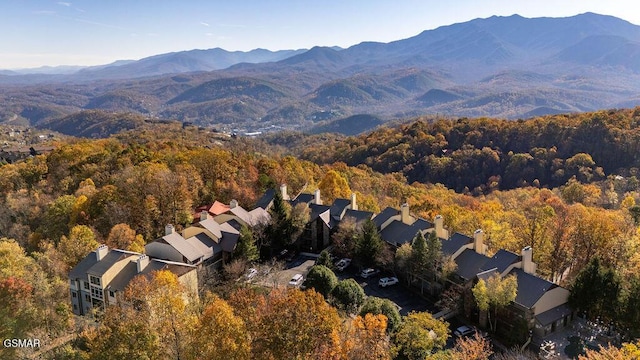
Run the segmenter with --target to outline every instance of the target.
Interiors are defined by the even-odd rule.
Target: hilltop
[[[1,99],[5,105],[0,114],[0,121],[19,121],[33,125],[58,119],[82,110],[93,109],[141,114],[145,117],[193,122],[197,125],[255,129],[276,125],[287,128],[307,128],[326,125],[332,121],[360,114],[373,114],[384,120],[431,114],[474,117],[487,116],[513,119],[550,114],[581,112],[609,108],[632,107],[640,104],[640,27],[615,17],[588,13],[564,18],[525,18],[517,15],[473,20],[425,31],[413,37],[387,43],[364,42],[345,49],[326,47],[276,52],[255,50],[247,53],[227,52],[221,49],[199,50],[159,55],[137,61],[127,61],[92,69],[82,69],[70,74],[18,74],[4,71],[0,77]]]

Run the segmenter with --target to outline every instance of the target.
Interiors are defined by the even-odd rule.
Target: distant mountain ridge
[[[565,18],[525,18],[518,15],[489,17],[427,30],[413,37],[387,43],[365,42],[347,48],[315,47],[308,50],[229,52],[221,49],[197,50],[158,55],[136,61],[85,69],[69,75],[16,75],[0,72],[0,99],[5,105],[0,111],[0,121],[11,119],[38,125],[86,109],[137,113],[151,118],[170,119],[231,129],[294,128],[336,130],[345,133],[351,133],[348,120],[331,126],[329,122],[359,114],[370,114],[384,120],[428,114],[464,117],[492,117],[515,118],[640,105],[640,27],[615,17],[587,13]],[[368,128],[359,122],[357,129]]]

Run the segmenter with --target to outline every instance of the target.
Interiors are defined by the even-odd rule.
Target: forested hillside
[[[385,207],[408,203],[413,214],[429,219],[441,213],[449,230],[471,235],[478,227],[484,230],[490,254],[501,248],[517,252],[524,246],[533,246],[539,275],[570,287],[584,266],[597,258],[601,267],[612,272],[618,288],[614,298],[606,300],[624,311],[612,313],[589,302],[585,306],[638,333],[637,310],[629,299],[640,297],[640,237],[636,227],[640,216],[638,184],[633,175],[637,111],[627,110],[513,122],[486,119],[430,122],[421,121],[342,142],[335,136],[306,150],[305,157],[329,162],[340,159],[339,152],[351,163],[359,155],[364,163],[350,166],[341,161],[323,165],[279,154],[280,150],[256,140],[225,138],[209,131],[173,123],[132,130],[102,140],[76,140],[59,142],[52,152],[0,167],[0,334],[3,338],[24,337],[34,334],[55,338],[74,331],[69,299],[67,275],[69,270],[100,243],[135,251],[162,234],[165,224],[172,223],[179,229],[192,221],[195,207],[217,200],[226,203],[235,198],[249,210],[266,189],[286,183],[292,194],[320,189],[326,202],[355,191],[361,209],[376,213]],[[184,312],[191,317],[180,320],[195,326],[193,335],[185,326],[184,338],[194,342],[210,323],[207,319],[221,311],[233,321],[233,331],[272,338],[256,323],[299,332],[304,326],[289,328],[279,303],[294,303],[309,312],[308,320],[325,322],[318,312],[328,314],[330,327],[308,348],[295,348],[296,354],[325,359],[322,351],[342,340],[329,335],[352,331],[339,327],[334,314],[316,293],[295,293],[262,295],[231,292],[238,284],[232,280],[220,294],[234,309],[215,297],[206,297],[201,307]],[[116,330],[131,335],[121,324],[125,320],[148,336],[162,336],[164,327],[152,325],[136,314],[117,309],[108,311],[108,320],[98,330],[86,332],[77,344],[58,350],[70,356],[81,349],[96,359],[100,349],[112,349],[118,338]],[[389,169],[392,149],[399,162],[423,154],[427,171],[434,161],[443,161],[443,181],[461,178],[469,188],[486,184],[485,176],[496,176],[498,185],[482,187],[477,196],[457,193],[443,186],[416,182],[410,185],[404,175]],[[384,321],[364,318],[352,320],[373,331],[371,339],[390,357],[389,338],[384,332]],[[234,337],[243,343],[245,354],[279,353],[281,347]],[[522,178],[537,160],[544,161],[539,169],[550,177]],[[240,301],[270,308],[259,314],[244,313]],[[554,155],[545,157],[530,149],[537,146],[549,153],[555,145]],[[561,131],[573,141],[553,143]],[[523,168],[510,165],[517,156],[525,159]],[[508,178],[517,189],[499,190]],[[619,171],[625,177],[605,178],[612,171]],[[554,180],[553,173],[575,171]],[[552,188],[525,187],[524,181],[538,185]],[[388,175],[375,172],[372,168],[389,171]],[[601,141],[602,146],[594,146],[590,139]],[[463,164],[472,164],[468,170],[458,169]],[[483,174],[473,179],[474,170]],[[411,325],[410,316],[402,320]],[[412,182],[412,172],[405,172]]]
[[[343,162],[351,166],[364,164],[381,173],[402,173],[410,182],[440,183],[459,192],[488,193],[496,189],[512,189],[528,185],[551,188],[562,186],[572,179],[582,183],[601,181],[612,175],[623,176],[635,188],[640,161],[640,108],[635,109],[603,111],[588,113],[544,116],[526,120],[508,121],[488,118],[470,119],[466,118],[446,119],[421,118],[397,127],[385,127],[367,134],[334,141],[329,141],[312,138],[303,139],[274,137],[271,143],[284,143],[303,153],[302,158],[319,163]]]

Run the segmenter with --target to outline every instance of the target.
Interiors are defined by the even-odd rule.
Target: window
[[[89,283],[85,282],[83,282],[84,286],[84,289],[89,290]]]
[[[72,297],[75,298],[77,297],[77,294],[74,292],[72,292]]]
[[[93,276],[91,276],[89,277],[91,284],[100,286],[100,278]]]
[[[89,294],[85,294],[85,300],[87,301],[91,301],[90,295]]]
[[[77,310],[77,305],[74,304],[73,307],[74,310]]]
[[[109,296],[111,297],[115,297],[115,293],[113,291],[109,291]]]
[[[91,287],[91,293],[92,297],[100,299],[104,298],[103,297],[103,291],[100,289],[95,287]]]

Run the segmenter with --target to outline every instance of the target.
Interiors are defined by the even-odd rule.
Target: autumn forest
[[[196,207],[218,201],[228,204],[233,198],[250,210],[265,191],[286,183],[291,194],[321,190],[325,203],[356,193],[361,210],[379,213],[382,209],[408,203],[414,215],[430,220],[441,214],[449,231],[470,234],[482,228],[490,254],[502,249],[517,252],[531,245],[540,276],[572,290],[572,304],[583,314],[605,320],[622,329],[630,342],[640,336],[640,108],[565,115],[544,116],[525,120],[418,118],[351,137],[332,134],[310,135],[288,132],[257,138],[227,137],[206,129],[170,122],[124,131],[103,139],[69,138],[52,142],[53,150],[18,161],[0,163],[0,338],[37,337],[65,343],[45,355],[51,359],[164,358],[167,353],[176,359],[391,359],[421,359],[482,359],[491,352],[483,339],[460,340],[452,349],[440,352],[445,343],[408,344],[410,337],[431,338],[420,333],[425,327],[443,333],[446,341],[447,327],[427,313],[413,313],[401,318],[377,303],[367,304],[372,310],[344,309],[319,291],[281,291],[248,286],[234,281],[231,268],[225,268],[211,286],[202,290],[199,301],[184,302],[180,287],[170,273],[157,273],[153,279],[140,279],[135,288],[148,288],[147,306],[108,308],[100,324],[79,319],[70,310],[67,273],[102,242],[113,248],[142,252],[145,244],[161,236],[167,223],[182,229],[193,221]],[[603,278],[600,291],[593,291],[586,270],[594,278]],[[619,352],[636,357],[638,350],[630,344]],[[130,290],[124,295],[135,304],[141,292]],[[17,356],[16,349],[3,349],[2,359]],[[600,359],[594,350],[586,358]],[[218,336],[216,344],[204,340]]]

